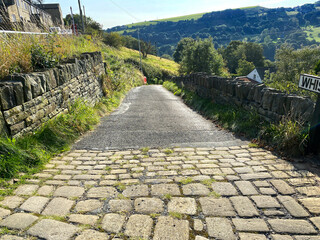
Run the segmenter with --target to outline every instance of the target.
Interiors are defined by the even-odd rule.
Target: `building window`
[[[254,75],[254,79],[255,81],[257,77],[255,73]]]
[[[13,22],[16,22],[17,20],[15,14],[12,14],[12,18]]]

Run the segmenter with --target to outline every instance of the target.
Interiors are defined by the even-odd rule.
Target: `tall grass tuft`
[[[97,51],[102,48],[102,42],[98,39],[87,36],[59,35],[54,34],[52,35],[34,35],[12,34],[0,34],[0,79],[5,77],[13,73],[26,73],[42,68],[47,68],[52,67],[60,62],[62,59],[69,58],[76,56],[84,52],[90,52]]]

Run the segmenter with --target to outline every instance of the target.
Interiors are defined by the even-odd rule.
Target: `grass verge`
[[[176,95],[181,96],[185,103],[203,115],[214,121],[223,128],[250,139],[262,146],[269,146],[269,148],[287,156],[299,156],[304,155],[307,147],[309,129],[299,122],[286,118],[277,124],[267,122],[263,119],[254,111],[248,111],[240,107],[229,105],[223,105],[212,102],[212,100],[202,98],[196,94],[183,88],[172,82],[167,81],[162,84],[163,86]]]

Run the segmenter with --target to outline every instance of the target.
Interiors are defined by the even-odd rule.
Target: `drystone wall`
[[[70,60],[66,63],[58,66],[58,67],[41,72],[26,74],[14,74],[0,81],[0,132],[13,137],[18,137],[24,134],[32,132],[45,122],[61,113],[68,111],[68,106],[80,98],[85,100],[90,104],[94,104],[104,95],[101,86],[101,75],[105,73],[106,67],[102,60],[102,56],[100,52],[93,53],[84,53],[78,58]]]
[[[194,74],[172,78],[179,86],[183,86],[187,89],[192,91],[205,98],[211,99],[216,102],[222,104],[232,104],[243,107],[249,111],[253,110],[266,119],[266,120],[275,122],[279,121],[284,117],[290,116],[292,118],[307,123],[311,122],[312,117],[315,107],[315,103],[309,98],[289,94],[270,88],[263,84],[259,84],[232,79],[228,79],[215,76],[210,76],[204,73],[196,73]]]

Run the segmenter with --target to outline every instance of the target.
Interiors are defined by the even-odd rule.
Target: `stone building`
[[[8,30],[12,30],[33,31],[38,32],[44,29],[48,29],[51,27],[63,27],[62,14],[61,9],[59,4],[47,4],[50,5],[54,5],[55,9],[54,11],[52,7],[48,7],[48,11],[46,11],[46,4],[42,4],[41,7],[38,5],[36,5],[27,0],[0,0],[0,9],[1,13],[0,24],[0,28]]]

